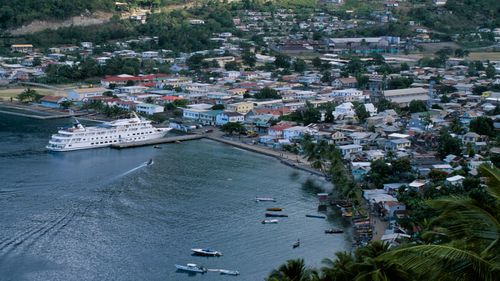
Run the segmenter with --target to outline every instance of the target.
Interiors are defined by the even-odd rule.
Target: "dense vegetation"
[[[452,33],[458,33],[465,30],[471,30],[477,26],[493,28],[500,25],[500,19],[498,16],[500,13],[500,2],[496,0],[448,0],[444,7],[445,11],[437,12],[443,8],[438,8],[433,5],[431,0],[414,0],[415,3],[425,3],[426,5],[419,6],[411,10],[409,16],[414,19],[422,22],[423,25],[443,32]]]
[[[63,19],[68,17],[98,10],[107,10],[111,9],[114,2],[113,0],[74,0],[70,1],[50,0],[38,1],[40,0],[9,0],[7,5],[3,5],[0,9],[0,28],[7,28],[14,27],[38,19],[42,20],[53,19]]]
[[[451,194],[440,194],[426,197],[431,199],[426,201],[421,199],[417,203],[420,207],[419,232],[414,235],[417,241],[392,248],[380,241],[373,242],[366,247],[358,248],[353,253],[345,252],[337,252],[334,259],[325,258],[323,267],[318,270],[305,267],[304,260],[290,260],[271,272],[267,280],[274,281],[300,280],[304,281],[337,280],[470,280],[495,280],[500,270],[500,241],[500,169],[481,166],[481,174],[488,178],[488,185],[484,187],[472,181],[464,182],[463,189]],[[404,191],[398,198],[410,207],[415,206],[411,201],[419,196],[406,196]],[[419,191],[409,190],[415,193]]]
[[[13,28],[30,22],[34,20],[58,20],[65,19],[72,16],[83,15],[88,15],[96,11],[113,11],[115,0],[73,0],[69,1],[53,0],[9,0],[7,5],[3,5],[0,9],[0,28]],[[176,0],[126,0],[118,2],[127,3],[129,8],[138,7],[154,8],[173,3],[181,2]]]
[[[175,10],[170,12],[156,13],[149,16],[146,24],[135,23],[127,20],[122,20],[114,19],[109,24],[95,26],[91,28],[75,26],[53,30],[47,30],[27,36],[25,40],[41,47],[47,47],[62,44],[76,44],[83,41],[89,41],[98,44],[102,44],[112,40],[131,38],[135,38],[138,36],[159,36],[158,40],[145,47],[145,49],[168,49],[176,51],[194,51],[210,49],[216,46],[215,42],[209,40],[215,33],[227,31],[234,33],[231,13],[229,11],[227,5],[212,3],[196,7],[186,10]],[[191,18],[201,18],[205,20],[205,25],[191,25],[187,20]]]

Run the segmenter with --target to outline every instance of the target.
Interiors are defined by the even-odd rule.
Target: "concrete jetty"
[[[141,141],[130,143],[121,143],[113,144],[112,143],[111,148],[119,149],[136,147],[153,145],[169,143],[180,142],[184,141],[195,140],[203,138],[205,136],[199,135],[184,135],[182,136],[178,136],[162,138],[149,140]]]
[[[17,116],[25,117],[35,119],[46,120],[50,119],[54,119],[67,118],[77,116],[77,115],[62,114],[56,115],[42,115],[30,114],[15,112],[10,111],[0,110],[0,113],[2,113]]]

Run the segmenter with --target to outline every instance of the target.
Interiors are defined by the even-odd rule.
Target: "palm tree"
[[[448,239],[439,239],[446,244],[429,244],[405,247],[383,254],[379,258],[388,261],[396,262],[404,268],[427,275],[432,275],[434,280],[436,277],[459,280],[494,280],[496,275],[500,273],[500,226],[500,169],[482,165],[479,170],[488,180],[485,197],[492,200],[479,199],[458,196],[430,201],[429,205],[440,213],[434,223],[440,226],[438,233]]]
[[[382,254],[387,253],[390,249],[390,244],[383,241],[373,241],[365,247],[360,248],[356,249],[355,254],[357,261],[361,261],[366,258],[375,258]]]
[[[357,274],[352,270],[355,260],[351,253],[347,252],[335,252],[336,259],[334,260],[327,258],[325,258],[322,262],[325,266],[321,268],[322,276],[321,280],[349,281],[353,280]]]
[[[382,259],[366,257],[362,263],[358,263],[353,266],[353,269],[357,274],[354,280],[357,281],[388,281],[392,280],[396,281],[415,280],[414,276],[398,264],[388,261]]]
[[[279,267],[279,268],[272,271],[269,276],[268,281],[313,281],[314,271],[306,267],[303,259],[293,259],[288,261],[284,264]]]

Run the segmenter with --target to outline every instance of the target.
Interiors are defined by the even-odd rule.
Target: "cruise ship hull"
[[[109,147],[115,144],[133,143],[157,139],[164,137],[167,132],[172,128],[156,128],[151,125],[151,121],[139,117],[133,112],[133,118],[116,120],[91,127],[85,127],[81,124],[76,119],[72,127],[59,130],[57,134],[52,135],[48,145],[46,147],[49,151],[60,152]]]
[[[144,141],[161,138],[164,137],[167,132],[171,130],[170,128],[156,134],[149,135],[147,139],[136,140],[126,141],[119,141],[114,143],[90,145],[90,143],[84,143],[74,144],[76,145],[71,147],[57,148],[51,147],[50,145],[46,146],[46,149],[52,152],[63,152],[81,150],[91,149],[98,148],[103,148],[110,147],[114,144],[127,143],[131,143]]]

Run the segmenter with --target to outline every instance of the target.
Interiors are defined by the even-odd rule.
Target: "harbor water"
[[[145,147],[117,150],[107,148],[61,153],[49,153],[44,149],[50,137],[61,126],[68,125],[69,119],[51,120],[36,120],[0,114],[0,239],[0,280],[239,280],[263,280],[272,269],[292,258],[304,258],[309,266],[319,267],[323,258],[332,257],[336,251],[348,250],[351,244],[348,231],[342,234],[325,234],[324,229],[343,227],[341,218],[330,214],[328,219],[306,218],[305,214],[316,214],[318,201],[314,190],[303,189],[302,184],[308,177],[328,189],[330,185],[324,180],[281,164],[278,160],[208,140],[202,140],[162,145],[162,149]],[[215,272],[191,275],[176,271],[174,264],[196,263],[212,269],[220,268],[240,271],[241,276],[222,276]],[[267,207],[281,207],[289,217],[280,219],[278,224],[261,224]],[[189,249],[209,247],[223,252],[224,256],[208,258],[192,256]],[[277,202],[255,202],[255,197],[275,197]],[[301,246],[293,250],[292,245],[299,238]],[[155,164],[147,166],[147,161],[152,158]]]

